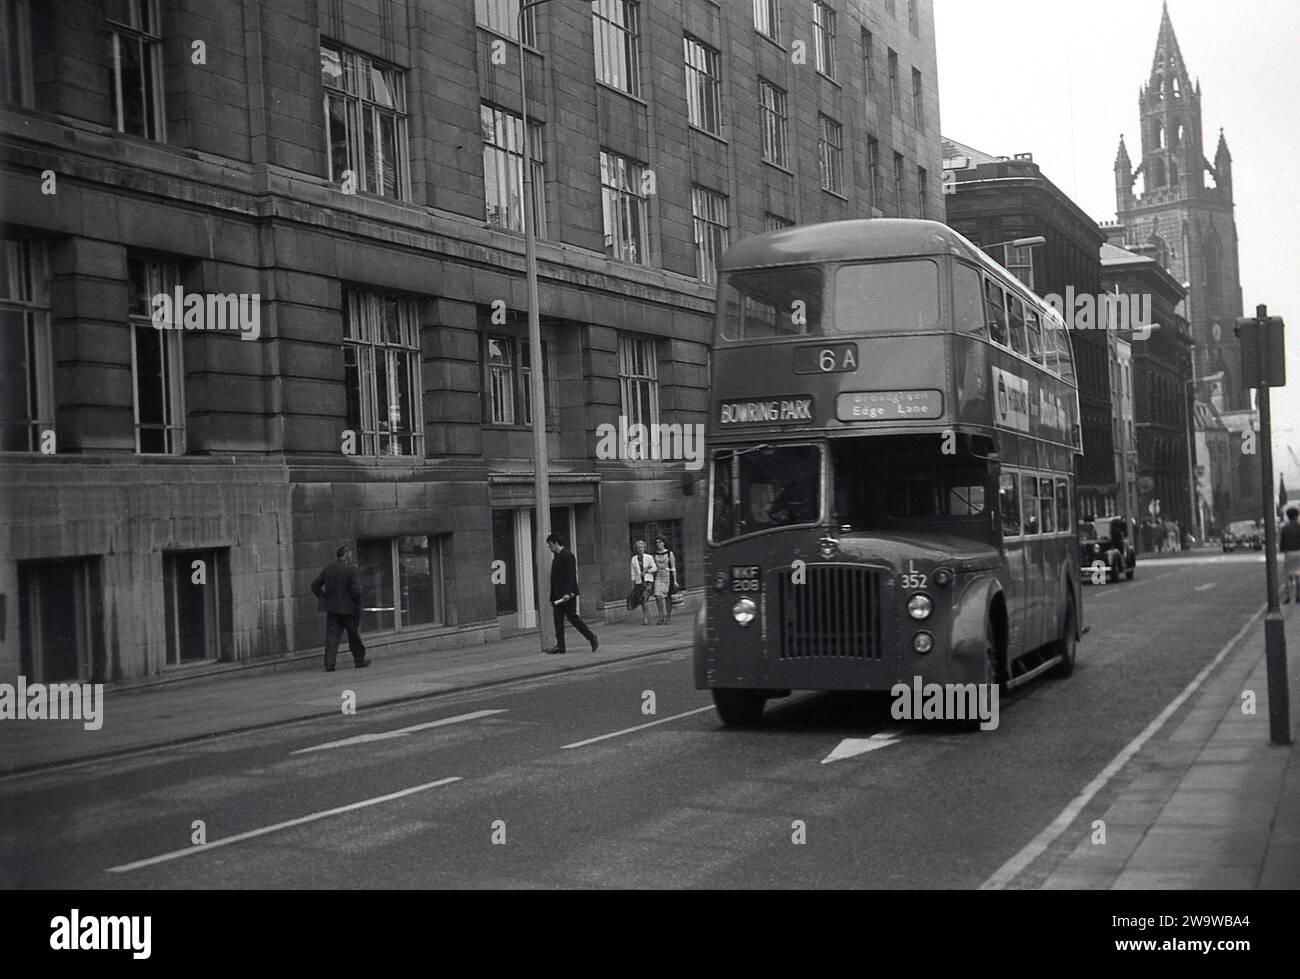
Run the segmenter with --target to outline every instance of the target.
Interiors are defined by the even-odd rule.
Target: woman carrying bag
[[[634,545],[634,553],[631,559],[630,570],[632,588],[627,600],[627,607],[630,612],[640,606],[643,614],[643,625],[649,626],[648,597],[655,584],[658,567],[654,558],[646,553],[646,542],[638,539]]]
[[[658,536],[655,541],[656,549],[653,557],[658,568],[654,579],[654,595],[659,613],[658,624],[662,625],[671,623],[671,595],[679,589],[674,555],[668,548],[664,538]]]

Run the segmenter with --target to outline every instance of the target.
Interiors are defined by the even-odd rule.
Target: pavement
[[[628,776],[626,812],[648,812],[642,787],[697,777],[710,805],[751,809],[772,791],[785,808],[807,805],[846,816],[831,864],[786,877],[787,886],[844,886],[829,868],[855,849],[858,864],[876,870],[867,886],[894,886],[921,879],[943,886],[1068,889],[1267,889],[1300,887],[1300,767],[1294,745],[1276,746],[1269,742],[1269,704],[1263,652],[1263,607],[1250,618],[1261,559],[1193,551],[1141,560],[1137,582],[1087,588],[1084,617],[1094,628],[1080,652],[1094,664],[1086,687],[1038,687],[1010,705],[1021,733],[1014,755],[961,738],[916,735],[907,741],[916,758],[874,753],[871,769],[797,768],[777,755],[779,750],[807,753],[810,732],[838,730],[841,720],[819,721],[824,703],[795,704],[774,715],[767,731],[719,742],[705,732],[717,729],[711,710],[703,706],[648,725],[646,748],[665,752],[652,778],[627,755],[615,766],[602,738],[625,734],[625,730],[564,746],[568,749],[599,741],[592,763],[609,778]],[[148,758],[165,746],[212,742],[211,752],[219,749],[222,736],[262,729],[265,753],[302,722],[304,738],[320,729],[321,719],[338,718],[343,700],[352,695],[358,709],[400,704],[398,711],[462,702],[493,689],[531,691],[512,682],[573,672],[576,683],[513,695],[561,698],[537,708],[566,728],[565,738],[579,738],[583,719],[628,683],[633,704],[644,687],[677,685],[676,703],[693,708],[702,695],[690,701],[689,653],[694,615],[681,609],[670,626],[615,624],[600,628],[600,651],[593,655],[579,639],[565,656],[543,656],[534,633],[467,648],[375,656],[370,668],[355,674],[345,653],[337,671],[238,674],[145,688],[106,691],[103,729],[88,733],[78,723],[6,724],[1,774],[29,773],[4,781],[16,792],[41,773],[114,771],[115,759]],[[880,812],[907,811],[949,823],[948,865],[925,868],[930,877],[915,878],[917,854],[925,852],[926,839],[907,840],[907,860],[894,869],[885,854],[899,851],[898,841],[871,853],[855,817],[862,791],[869,791]],[[971,756],[987,756],[989,768],[969,788],[949,779],[950,803],[936,811],[911,801],[892,805],[888,794],[918,792],[924,806],[936,759],[950,755],[957,770],[971,771]],[[1092,712],[1100,732],[1108,722],[1101,712],[1131,703],[1142,730],[1108,735],[1105,749],[1070,731],[1065,711]],[[588,879],[618,886],[646,886],[646,864],[615,866],[592,852]],[[1041,828],[1041,832],[993,874],[971,865],[956,876],[951,866],[985,842],[1007,854]],[[1078,754],[1076,785],[1097,774],[1052,821],[1064,797],[1045,780],[1062,769],[1060,752],[1069,752],[1071,743]],[[705,817],[667,796],[653,800],[664,812],[653,817],[655,832],[678,839],[681,820]],[[1184,596],[1198,618],[1180,628],[1141,625],[1142,608],[1157,604],[1166,620],[1179,619],[1172,607]],[[123,783],[122,821],[146,819],[147,795],[139,795],[152,777],[139,767],[140,787]],[[989,791],[997,811],[972,794],[972,812],[990,812],[990,824],[977,833],[954,815],[966,794]],[[1300,657],[1290,654],[1292,740],[1300,733]],[[487,763],[488,746],[448,727],[454,750]],[[550,802],[540,783],[525,779],[511,789],[534,809]],[[665,680],[641,683],[610,664],[638,660]],[[185,764],[184,773],[202,790],[216,791],[217,775],[194,767],[206,753]],[[994,763],[1040,775],[1038,788],[995,777]],[[303,867],[304,854],[269,850],[259,859],[285,862],[286,880]],[[1293,650],[1300,645],[1300,609],[1283,606]],[[400,880],[411,858],[393,841],[395,854],[386,879]],[[419,820],[392,829],[392,841],[431,825],[423,812]],[[418,765],[422,749],[400,740],[382,743],[402,746],[402,760]],[[1173,677],[1164,672],[1180,660],[1170,644],[1186,649],[1189,668]],[[256,750],[236,737],[229,762],[234,773],[243,764],[238,753]],[[546,770],[548,778],[583,774],[574,761]],[[717,854],[695,842],[689,855],[702,867]],[[743,848],[731,837],[732,861],[755,852],[757,837]],[[108,807],[77,832],[102,832]],[[536,886],[539,878],[501,877],[506,886]],[[497,712],[485,723],[492,732],[511,730]],[[174,751],[162,750],[157,765],[180,764]],[[275,805],[294,806],[292,782]],[[554,825],[573,807],[563,803],[550,817]],[[1053,749],[1045,740],[1055,730],[1065,743]],[[772,766],[764,783],[755,781],[759,765]],[[722,831],[718,815],[710,809],[708,827]],[[466,880],[478,880],[479,863],[466,868]],[[89,788],[90,798],[107,807],[99,789]],[[897,833],[907,829],[907,821],[889,820]],[[514,778],[524,771],[518,761],[507,770]],[[664,877],[665,886],[676,886],[684,879],[678,877]],[[15,824],[13,844],[28,832]],[[112,792],[112,776],[105,774],[104,793]],[[1032,813],[1025,809],[1028,799],[1041,803]],[[1203,635],[1217,619],[1215,638]],[[161,876],[146,886],[169,886]],[[1132,673],[1118,674],[1122,664],[1131,664]],[[232,775],[243,790],[246,776]],[[147,837],[136,848],[149,853]],[[170,800],[178,791],[158,789]],[[1002,837],[988,842],[987,829]],[[270,770],[255,766],[248,775]]]

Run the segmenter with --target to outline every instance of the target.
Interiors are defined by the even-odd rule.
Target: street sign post
[[[1267,603],[1265,622],[1266,659],[1271,742],[1279,745],[1290,744],[1289,695],[1287,676],[1285,630],[1279,603],[1277,554],[1277,530],[1273,499],[1274,476],[1271,443],[1271,418],[1270,387],[1286,386],[1284,332],[1284,323],[1281,317],[1269,317],[1266,304],[1257,306],[1255,318],[1238,318],[1235,332],[1241,341],[1242,385],[1256,387],[1260,417],[1260,429],[1263,505],[1265,520],[1265,536]]]

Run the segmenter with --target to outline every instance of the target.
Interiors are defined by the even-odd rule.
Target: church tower
[[[1134,171],[1122,136],[1115,166],[1118,223],[1126,228],[1126,247],[1156,259],[1182,283],[1191,283],[1185,309],[1196,347],[1196,375],[1203,376],[1223,371],[1223,383],[1215,387],[1213,399],[1223,411],[1250,410],[1249,392],[1241,389],[1239,350],[1233,329],[1242,309],[1230,152],[1221,130],[1213,164],[1204,157],[1200,82],[1192,80],[1181,53],[1166,3],[1163,11],[1150,78],[1140,89],[1141,157]]]

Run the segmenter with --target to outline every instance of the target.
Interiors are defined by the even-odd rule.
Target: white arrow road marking
[[[293,819],[207,843],[195,845],[131,863],[108,868],[107,872],[116,873],[130,871],[180,858],[322,819],[375,805],[459,781],[462,777],[449,777],[391,793]]]
[[[704,707],[663,718],[644,724],[561,746],[561,750],[581,747],[626,734],[632,733],[682,718],[714,709],[713,705]]]
[[[508,712],[504,709],[483,710],[385,732],[363,734],[335,741],[292,751],[292,755],[401,737],[419,731],[477,719],[482,717]]]
[[[875,734],[868,738],[851,738],[843,739],[840,744],[820,763],[824,764],[852,757],[883,748],[899,742],[902,732],[895,730]]]
[[[1202,592],[1217,587],[1217,581],[1196,586],[1194,590],[1198,592]]]

